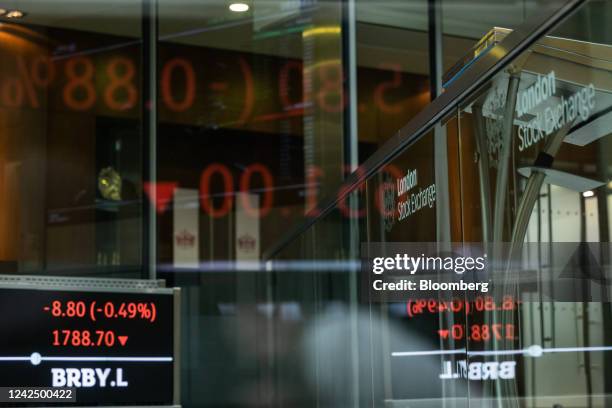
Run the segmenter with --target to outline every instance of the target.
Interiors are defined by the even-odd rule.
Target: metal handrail
[[[464,71],[439,97],[434,100],[402,128],[360,166],[335,190],[337,193],[320,201],[317,210],[306,215],[306,220],[288,232],[279,242],[264,253],[262,259],[267,260],[271,259],[295,239],[318,221],[327,215],[343,200],[378,170],[418,140],[437,123],[445,118],[476,90],[485,84],[540,38],[588,0],[570,0],[566,1],[554,0],[541,5],[538,9],[538,14],[530,18],[468,67]]]

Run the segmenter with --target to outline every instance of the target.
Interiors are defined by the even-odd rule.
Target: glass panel
[[[244,12],[231,11],[226,1],[208,2],[206,7],[196,9],[182,2],[161,0],[160,5],[160,30],[159,59],[160,93],[158,147],[158,180],[179,186],[180,191],[195,200],[200,197],[201,212],[195,214],[202,226],[199,254],[192,254],[192,264],[198,260],[233,259],[257,260],[285,231],[286,226],[297,223],[316,202],[332,192],[349,171],[344,166],[344,111],[342,53],[341,7],[338,3],[265,2],[254,4]],[[159,262],[166,264],[181,263],[174,236],[184,231],[173,226],[173,211],[160,213]],[[244,231],[238,220],[241,214],[256,220],[258,233]],[[248,246],[255,240],[257,248],[244,254],[240,242]],[[200,235],[195,231],[186,230],[187,235]]]
[[[359,158],[361,163],[398,130],[402,127],[430,102],[430,76],[427,1],[380,2],[368,0],[358,0],[355,5],[357,17],[356,31],[358,107]]]
[[[360,351],[363,344],[369,345],[371,362],[353,376],[373,378],[369,405],[401,407],[456,406],[605,406],[610,389],[607,379],[610,323],[609,303],[599,301],[609,294],[596,278],[565,281],[557,277],[569,260],[584,268],[584,246],[567,247],[572,242],[609,242],[610,166],[606,141],[611,132],[607,114],[610,109],[609,45],[548,36],[540,40],[464,103],[457,114],[427,132],[367,181],[364,197],[367,217],[361,222],[361,242],[442,242],[440,216],[443,188],[448,183],[449,238],[455,242],[504,243],[529,265],[530,282],[522,283],[520,295],[502,281],[493,282],[505,291],[500,298],[486,295],[446,302],[443,297],[427,299],[421,308],[418,302],[386,303],[366,302],[370,323],[369,333],[349,343]],[[443,184],[438,182],[435,165],[436,137],[441,134],[446,138],[448,173]],[[306,241],[313,243],[325,235],[316,235],[316,224],[290,245],[295,253],[311,260]],[[586,247],[604,272],[609,270],[609,248],[605,246]],[[584,8],[558,28],[559,33],[576,24],[574,18],[584,18]],[[533,188],[534,174],[540,174],[541,187]],[[319,354],[335,346],[331,344],[319,345]],[[564,379],[554,379],[553,372],[566,372]],[[317,383],[324,388],[326,375],[320,375]],[[428,190],[435,189],[430,205]],[[324,371],[337,368],[323,364]],[[568,298],[568,285],[575,287]],[[560,246],[543,245],[554,242]]]
[[[384,362],[380,373],[372,373],[374,378],[381,376],[388,382],[382,399],[375,402],[374,406],[403,407],[422,407],[437,406],[444,401],[452,406],[463,407],[468,406],[468,384],[466,378],[445,379],[447,366],[465,358],[465,338],[453,336],[442,338],[439,330],[444,328],[463,327],[465,323],[465,313],[438,313],[434,306],[442,303],[439,297],[426,298],[415,292],[401,292],[402,302],[383,302],[371,304],[371,308],[376,311],[372,320],[381,319],[384,330],[373,332],[372,336],[384,346],[374,352],[374,358]],[[460,198],[451,191],[446,191],[446,180],[440,184],[436,175],[435,150],[436,136],[440,135],[448,141],[449,172],[455,175],[457,130],[458,122],[454,114],[442,125],[435,126],[433,130],[425,134],[368,180],[368,231],[367,242],[381,242],[388,248],[395,243],[434,243],[444,241],[439,238],[443,225],[438,221],[441,211],[447,210],[448,200],[454,205],[460,204]],[[454,237],[461,226],[454,217],[453,222],[448,226]],[[447,350],[464,350],[453,355],[445,355]],[[417,312],[415,305],[426,305]],[[369,288],[363,287],[362,292],[369,293]],[[362,270],[363,275],[370,272]]]
[[[365,232],[364,188],[348,195],[340,205],[284,248],[275,259],[267,263],[267,296],[264,304],[253,305],[250,309],[258,311],[257,318],[269,328],[261,341],[268,345],[270,354],[266,355],[271,396],[270,403],[277,401],[294,406],[366,406],[375,394],[378,399],[383,392],[383,379],[371,380],[370,369],[379,370],[382,363],[378,358],[372,359],[369,335],[372,325],[367,305],[359,304],[357,299],[359,264],[355,260],[358,250],[359,237]],[[251,346],[249,350],[253,359],[265,352]],[[245,380],[239,386],[248,388],[265,379],[259,378],[252,383]],[[246,315],[238,317],[241,326],[247,325],[251,318]]]
[[[342,3],[335,1],[314,2],[260,1],[244,2],[242,12],[226,1],[208,1],[203,4],[170,0],[159,0],[159,74],[158,181],[172,188],[172,204],[158,213],[158,261],[162,266],[160,276],[183,288],[182,403],[186,406],[270,406],[274,405],[309,406],[319,398],[303,362],[304,355],[298,341],[327,303],[348,293],[344,275],[334,270],[311,273],[321,258],[323,267],[344,258],[341,224],[317,223],[317,245],[324,244],[322,252],[306,235],[288,251],[279,272],[265,270],[262,258],[292,227],[304,221],[305,213],[316,214],[316,203],[334,193],[350,169],[345,163],[345,152],[350,150],[350,142],[345,139],[346,98],[342,14]],[[309,251],[307,259],[299,256],[300,251]]]
[[[461,108],[460,144],[463,233],[467,241],[504,242],[527,264],[532,286],[522,290],[511,309],[469,316],[471,366],[483,368],[497,354],[496,363],[514,365],[512,381],[497,381],[496,386],[480,387],[477,382],[470,382],[470,395],[521,401],[526,406],[608,406],[610,390],[609,380],[611,340],[609,290],[606,281],[609,274],[610,240],[609,208],[612,178],[610,148],[612,97],[612,56],[609,37],[597,26],[597,15],[610,13],[610,4],[592,1],[519,57]],[[495,347],[482,340],[486,329],[491,337],[495,327],[500,337]],[[568,279],[567,270],[577,274]]]
[[[142,227],[142,199],[143,195],[141,118],[140,3],[132,1],[90,2],[69,3],[55,2],[10,2],[0,20],[0,271],[4,273],[72,275],[114,275],[124,277],[141,277]]]

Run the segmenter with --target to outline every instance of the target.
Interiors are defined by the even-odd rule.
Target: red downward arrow
[[[125,345],[128,339],[128,336],[119,336],[117,337],[122,346],[126,346]]]
[[[144,182],[144,191],[148,196],[150,201],[152,201],[158,213],[163,213],[166,209],[171,200],[178,185],[178,182],[162,182],[154,183]]]
[[[441,329],[437,331],[440,337],[444,339],[447,339],[449,334],[449,330],[447,329]]]

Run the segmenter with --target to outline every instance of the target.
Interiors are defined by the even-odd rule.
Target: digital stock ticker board
[[[154,289],[137,292],[118,292],[39,289],[0,287],[0,373],[0,387],[69,387],[75,390],[76,402],[69,405],[173,405],[176,391],[174,387],[175,365],[174,346],[175,340],[175,294],[172,289]]]

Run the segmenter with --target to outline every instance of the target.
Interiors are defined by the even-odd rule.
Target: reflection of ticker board
[[[494,314],[499,317],[517,312],[519,305],[511,295],[497,301],[492,296],[478,296],[470,300],[458,298],[446,301],[438,299],[411,299],[404,303],[390,305],[391,314],[400,329],[391,338],[391,367],[393,379],[393,398],[397,400],[438,398],[467,397],[468,391],[472,397],[478,397],[489,387],[497,381],[516,381],[519,373],[520,353],[496,356],[488,351],[498,348],[505,349],[518,345],[518,326],[515,320],[500,319],[493,321],[486,319]],[[416,365],[419,369],[413,370]]]
[[[178,395],[174,388],[175,366],[175,296],[172,289],[153,289],[137,292],[117,292],[20,288],[2,287],[0,291],[0,325],[3,334],[0,338],[0,385],[7,387],[74,387],[76,391],[76,404],[125,405],[172,405]]]
[[[158,43],[159,62],[158,67],[159,113],[160,121],[191,125],[236,128],[247,128],[253,131],[277,131],[272,123],[289,120],[292,134],[302,134],[301,117],[310,110],[334,114],[345,110],[348,100],[343,93],[343,72],[341,64],[318,64],[314,70],[306,69],[301,60],[163,42]],[[137,118],[142,110],[140,46],[133,39],[52,28],[45,29],[42,35],[50,45],[29,41],[28,37],[41,36],[37,28],[7,25],[6,35],[16,42],[23,42],[24,46],[17,49],[0,45],[0,53],[3,63],[0,67],[0,107],[12,109],[38,109]],[[369,133],[373,125],[386,128],[385,122],[392,121],[394,126],[385,137],[403,124],[429,101],[427,78],[405,72],[407,67],[397,61],[381,61],[377,67],[359,69],[359,113]],[[305,73],[312,76],[313,89],[304,92]]]

